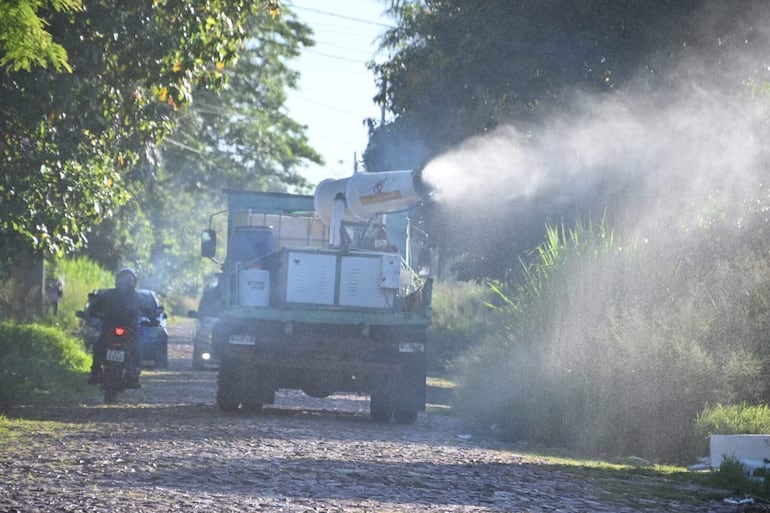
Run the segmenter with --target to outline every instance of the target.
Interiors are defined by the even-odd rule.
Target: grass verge
[[[38,325],[19,325],[8,323],[0,323],[0,412],[10,407],[23,404],[63,403],[72,401],[86,388],[85,377],[90,365],[91,359],[84,349],[81,341],[64,333],[59,329]]]

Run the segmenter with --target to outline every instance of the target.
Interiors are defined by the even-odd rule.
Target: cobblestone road
[[[89,402],[78,407],[12,412],[23,417],[57,421],[56,425],[45,424],[31,432],[22,429],[0,448],[0,512],[241,512],[264,511],[309,512],[420,512],[629,512],[634,511],[733,512],[718,501],[697,500],[681,502],[661,499],[656,491],[668,484],[657,478],[590,478],[567,472],[563,468],[518,455],[495,441],[467,435],[459,422],[433,406],[411,426],[374,424],[368,420],[368,398],[342,394],[321,400],[309,398],[300,392],[280,391],[275,405],[255,414],[221,414],[215,407],[215,372],[191,372],[189,334],[182,330],[172,337],[170,370],[143,373],[143,389],[121,393],[119,405],[103,405],[97,389]]]

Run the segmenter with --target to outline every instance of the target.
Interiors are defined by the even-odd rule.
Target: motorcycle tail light
[[[114,330],[115,335],[119,336],[123,336],[125,333],[125,328],[121,327],[115,327]]]

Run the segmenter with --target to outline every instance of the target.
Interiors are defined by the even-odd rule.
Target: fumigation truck
[[[211,334],[214,350],[221,361],[218,372],[216,402],[221,411],[258,410],[265,404],[274,404],[277,389],[298,389],[313,397],[324,398],[336,392],[352,392],[370,396],[370,418],[379,422],[413,423],[425,406],[426,382],[426,331],[431,321],[432,281],[425,235],[414,223],[414,210],[427,198],[419,169],[381,172],[358,172],[346,178],[323,180],[312,195],[227,190],[227,224],[226,251],[218,278],[217,299],[223,308]],[[202,231],[201,256],[216,259],[217,237],[211,216],[208,229]]]

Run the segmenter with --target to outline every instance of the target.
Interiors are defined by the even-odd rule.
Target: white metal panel
[[[382,276],[382,260],[378,254],[371,256],[342,256],[340,271],[339,305],[344,306],[375,308],[387,308],[393,305],[394,290],[381,288]]]
[[[381,288],[398,289],[400,285],[401,259],[400,255],[396,253],[386,254],[382,256],[381,280],[380,285]]]
[[[286,262],[287,267],[286,296],[286,302],[303,303],[325,305],[332,305],[334,301],[336,262],[336,256],[332,254],[321,254],[290,251]]]
[[[242,306],[259,307],[265,307],[269,306],[270,289],[270,276],[268,270],[258,269],[244,269],[239,272],[238,279],[238,292],[239,302]]]

